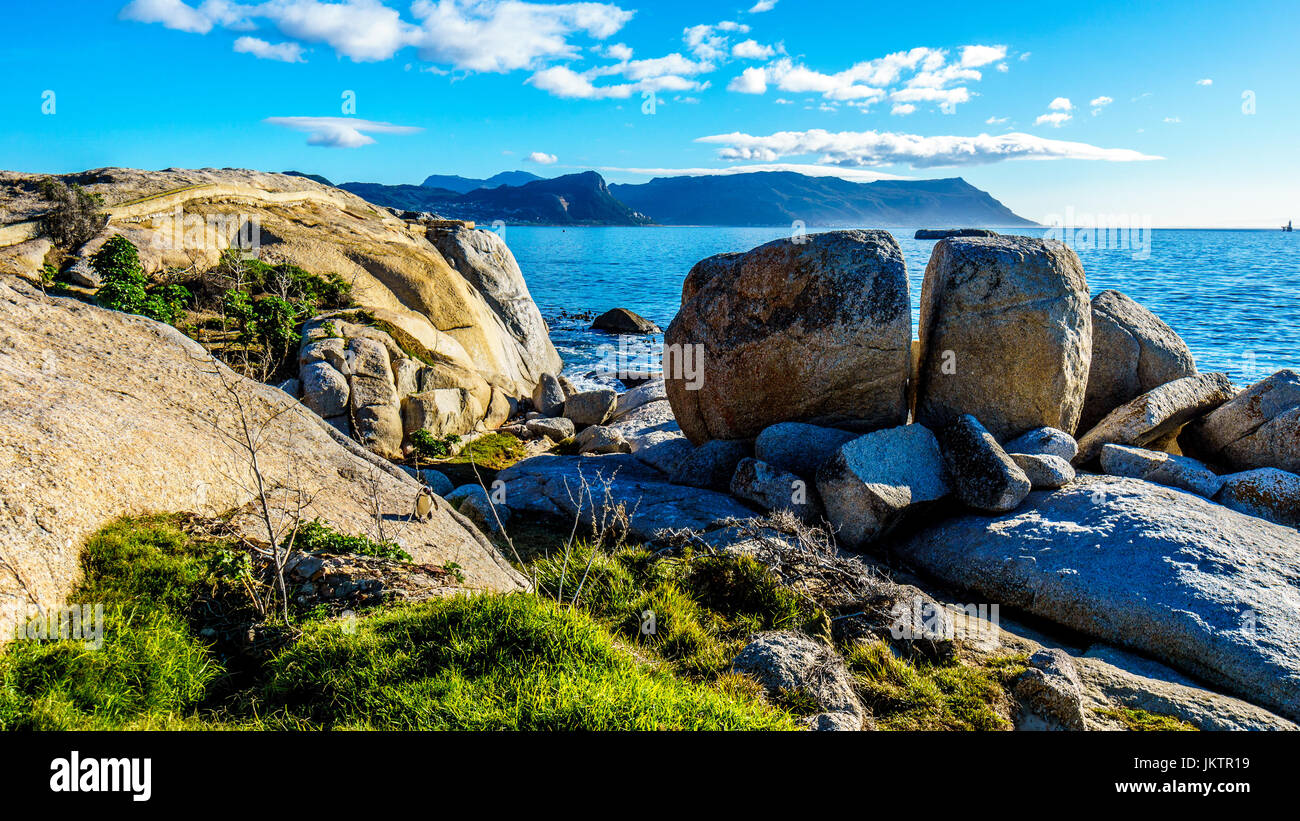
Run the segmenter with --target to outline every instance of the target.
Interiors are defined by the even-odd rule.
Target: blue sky
[[[495,0],[273,0],[240,4],[226,0],[12,3],[0,67],[5,76],[0,168],[61,172],[111,165],[149,168],[227,166],[318,172],[335,181],[418,182],[431,172],[482,176],[517,167],[547,176],[594,168],[614,182],[644,181],[650,174],[761,165],[812,165],[849,178],[962,176],[1033,220],[1064,213],[1142,215],[1158,226],[1273,226],[1300,217],[1300,13],[1294,3],[1032,3],[690,2],[532,3]]]

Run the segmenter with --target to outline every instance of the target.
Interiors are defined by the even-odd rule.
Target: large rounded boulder
[[[745,253],[721,254],[696,263],[684,282],[681,309],[666,333],[664,365],[667,395],[678,423],[692,441],[751,438],[775,422],[800,421],[864,432],[904,424],[907,416],[906,388],[910,374],[910,311],[905,264],[899,245],[887,231],[833,231],[773,241]]]
[[[1107,290],[1097,295],[1091,302],[1092,336],[1092,356],[1079,430],[1089,430],[1111,411],[1138,396],[1159,386],[1183,377],[1196,375],[1197,371],[1191,351],[1174,330],[1153,313],[1119,291]]]
[[[1074,433],[1082,410],[1091,356],[1091,320],[1088,288],[1080,261],[1073,251],[1060,242],[1016,236],[943,240],[936,244],[926,271],[922,292],[915,420],[937,430],[946,427],[963,414],[973,414],[1001,442],[1043,425]]]

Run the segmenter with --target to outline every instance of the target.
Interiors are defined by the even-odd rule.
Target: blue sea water
[[[1300,234],[1277,231],[1148,229],[1107,243],[1105,239],[1089,232],[1068,237],[1082,261],[1093,295],[1105,289],[1119,289],[1158,315],[1186,340],[1202,371],[1223,371],[1239,384],[1248,384],[1283,367],[1300,368]],[[789,228],[679,227],[507,227],[503,236],[519,261],[529,287],[551,329],[552,337],[566,364],[566,373],[582,382],[597,381],[615,338],[587,330],[590,322],[565,317],[565,313],[600,313],[612,307],[627,307],[666,328],[679,308],[681,282],[695,262],[717,253],[747,250],[768,241],[789,236]],[[915,332],[922,278],[934,241],[913,240],[914,229],[891,230],[904,252],[909,279]],[[633,360],[651,362],[661,336],[646,340],[634,353]],[[1048,229],[1009,229],[1004,232],[1046,237]]]

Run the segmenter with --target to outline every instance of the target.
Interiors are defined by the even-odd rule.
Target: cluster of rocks
[[[518,400],[499,386],[490,384],[476,373],[438,356],[395,328],[364,324],[354,312],[337,312],[316,317],[305,325],[299,357],[298,383],[281,386],[288,392],[301,395],[304,404],[341,432],[347,434],[379,456],[399,460],[411,433],[424,429],[436,437],[496,428],[518,408]],[[403,336],[405,349],[393,335]]]
[[[1136,649],[1295,719],[1300,710],[1300,535],[1295,530],[1300,505],[1300,376],[1285,370],[1241,392],[1223,374],[1199,374],[1187,346],[1170,327],[1122,293],[1106,291],[1091,299],[1079,258],[1059,242],[1010,236],[945,239],[937,243],[923,282],[919,339],[912,340],[906,272],[897,243],[883,231],[842,231],[770,243],[743,254],[723,254],[697,263],[684,282],[682,309],[665,334],[666,349],[701,346],[700,373],[682,373],[665,360],[666,379],[614,397],[607,418],[583,430],[582,456],[539,456],[502,471],[508,507],[596,520],[608,506],[623,504],[639,539],[689,528],[714,545],[728,545],[729,520],[780,510],[829,526],[841,546],[890,554],[930,576],[1103,640]],[[1024,686],[1026,699],[1060,677],[1048,661]],[[577,504],[574,489],[599,476],[605,499]]]

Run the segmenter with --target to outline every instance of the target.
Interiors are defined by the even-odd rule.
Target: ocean
[[[1210,230],[1150,229],[1117,237],[1082,231],[1067,237],[1081,259],[1093,294],[1108,289],[1120,290],[1154,312],[1179,333],[1191,348],[1200,370],[1225,372],[1238,384],[1247,385],[1284,367],[1300,368],[1300,233],[1256,230]],[[519,262],[534,298],[551,329],[552,338],[565,362],[565,373],[581,384],[608,383],[615,337],[589,330],[590,319],[574,319],[573,314],[598,314],[614,307],[628,308],[666,328],[679,308],[681,283],[694,263],[716,253],[746,250],[789,234],[789,228],[685,227],[509,227],[500,230]],[[904,252],[909,280],[915,336],[922,278],[934,241],[912,239],[915,229],[890,229]],[[623,358],[635,368],[655,365],[660,336],[642,340]],[[1050,229],[1007,229],[1002,232],[1045,237]]]

